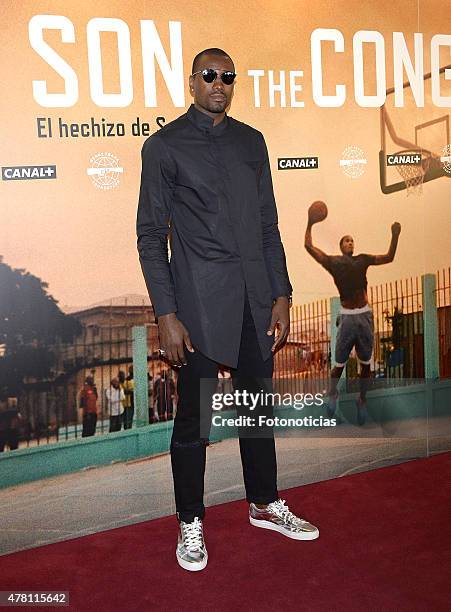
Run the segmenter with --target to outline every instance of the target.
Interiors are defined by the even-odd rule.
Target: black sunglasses
[[[218,76],[218,71],[210,68],[195,72],[190,76],[194,76],[197,74],[201,74],[203,79],[206,83],[211,83],[215,81]],[[219,75],[223,83],[227,85],[230,85],[235,81],[236,73],[232,71],[221,71],[223,72]]]

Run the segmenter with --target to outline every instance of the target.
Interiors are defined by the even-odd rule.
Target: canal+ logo
[[[387,155],[386,158],[386,162],[387,166],[391,166],[402,165],[402,166],[409,165],[421,165],[422,157],[421,153],[412,151],[407,151],[405,152],[400,152],[395,154]]]
[[[306,157],[302,157],[278,158],[278,170],[301,169],[318,169],[319,165],[319,158],[315,156],[308,156]]]
[[[24,180],[47,179],[57,179],[56,165],[34,165],[32,166],[12,166],[2,167],[2,180],[7,181]]]

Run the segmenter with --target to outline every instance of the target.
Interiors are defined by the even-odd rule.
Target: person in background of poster
[[[160,422],[163,421],[172,420],[173,416],[173,405],[175,393],[175,384],[170,371],[161,370],[154,383],[154,389],[153,393],[156,413]]]
[[[211,422],[212,395],[217,389],[219,364],[231,367],[235,391],[272,391],[273,353],[285,343],[289,332],[289,307],[292,291],[279,230],[268,155],[263,135],[255,129],[228,116],[225,111],[230,105],[234,89],[235,69],[232,59],[221,48],[203,50],[194,60],[188,86],[194,101],[187,112],[149,137],[143,145],[141,183],[137,220],[138,249],[143,273],[158,322],[160,352],[173,365],[180,368],[177,385],[178,402],[171,443],[171,457],[179,531],[176,555],[180,567],[192,571],[202,570],[207,564],[208,556],[203,533],[204,505],[203,501],[206,454]],[[255,429],[254,434],[239,437],[250,523],[299,540],[315,539],[320,535],[317,528],[296,516],[278,496],[276,458],[273,431],[269,428]],[[171,258],[169,263],[167,241],[170,224]]]
[[[0,452],[4,452],[5,446],[8,446],[9,450],[14,450],[18,449],[19,443],[20,431],[23,420],[17,405],[17,398],[0,398]]]
[[[328,255],[312,243],[312,228],[313,224],[323,221],[328,212],[323,202],[316,202],[309,208],[307,228],[305,235],[305,247],[309,254],[330,273],[339,292],[341,305],[337,323],[338,327],[335,350],[335,366],[331,372],[331,384],[329,392],[328,414],[331,418],[335,414],[338,395],[337,386],[353,347],[361,364],[360,379],[360,392],[356,404],[358,425],[364,425],[367,417],[366,394],[368,389],[370,373],[370,365],[374,344],[374,323],[372,311],[368,302],[367,289],[367,270],[369,266],[387,264],[394,260],[401,228],[398,222],[393,223],[391,227],[392,236],[388,252],[382,255],[359,254],[354,256],[354,239],[349,235],[343,236],[339,243],[341,255]]]
[[[125,399],[125,395],[123,390],[120,385],[118,378],[113,378],[111,381],[111,386],[105,391],[107,402],[107,410],[109,411],[110,423],[109,432],[120,431],[122,427],[124,407],[123,403]]]
[[[82,418],[82,437],[89,437],[95,435],[98,413],[97,406],[98,392],[92,376],[87,376],[79,397],[79,406]]]
[[[218,379],[217,393],[225,394],[233,392],[233,388],[231,375],[229,370],[223,366],[219,366]]]
[[[133,366],[129,366],[128,371],[128,375],[125,379],[122,386],[124,393],[125,397],[124,404],[124,413],[123,417],[124,423],[124,429],[128,429],[132,427],[133,420],[134,414],[134,387],[133,370]]]
[[[148,405],[148,416],[149,424],[154,424],[152,423],[158,422],[158,416],[154,405],[153,388],[153,376],[148,371],[147,376],[147,383]]]
[[[126,375],[124,371],[122,370],[118,370],[117,378],[118,378],[120,388],[124,391],[124,396],[125,394],[124,384],[126,379]]]

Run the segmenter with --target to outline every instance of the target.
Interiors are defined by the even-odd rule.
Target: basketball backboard
[[[418,107],[409,81],[403,84],[404,101],[402,106],[395,107],[395,94],[393,88],[387,90],[385,103],[380,110],[381,148],[379,155],[381,191],[385,194],[390,194],[407,188],[404,171],[411,176],[418,175],[418,182],[424,183],[442,177],[451,177],[451,174],[446,172],[442,161],[444,148],[451,143],[450,134],[450,108],[437,107],[432,101],[431,73],[424,75],[424,107]],[[402,151],[420,152],[421,156],[421,167],[410,167],[387,164],[387,156],[396,154]],[[440,92],[441,96],[451,96],[451,80],[449,76],[451,65],[442,67],[439,72]]]

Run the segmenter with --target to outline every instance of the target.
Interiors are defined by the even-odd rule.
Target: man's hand
[[[398,237],[401,231],[401,226],[399,222],[394,222],[391,227],[392,234],[393,236]]]
[[[183,344],[185,344],[190,352],[194,352],[188,332],[184,325],[178,320],[175,313],[169,313],[158,318],[158,325],[160,348],[165,351],[164,357],[173,365],[179,367],[187,364],[184,352]]]
[[[280,296],[276,301],[272,309],[272,315],[270,327],[266,334],[271,336],[274,332],[277,325],[279,328],[279,332],[271,349],[274,352],[280,349],[286,341],[289,334],[290,329],[289,306],[289,299],[285,296]]]

